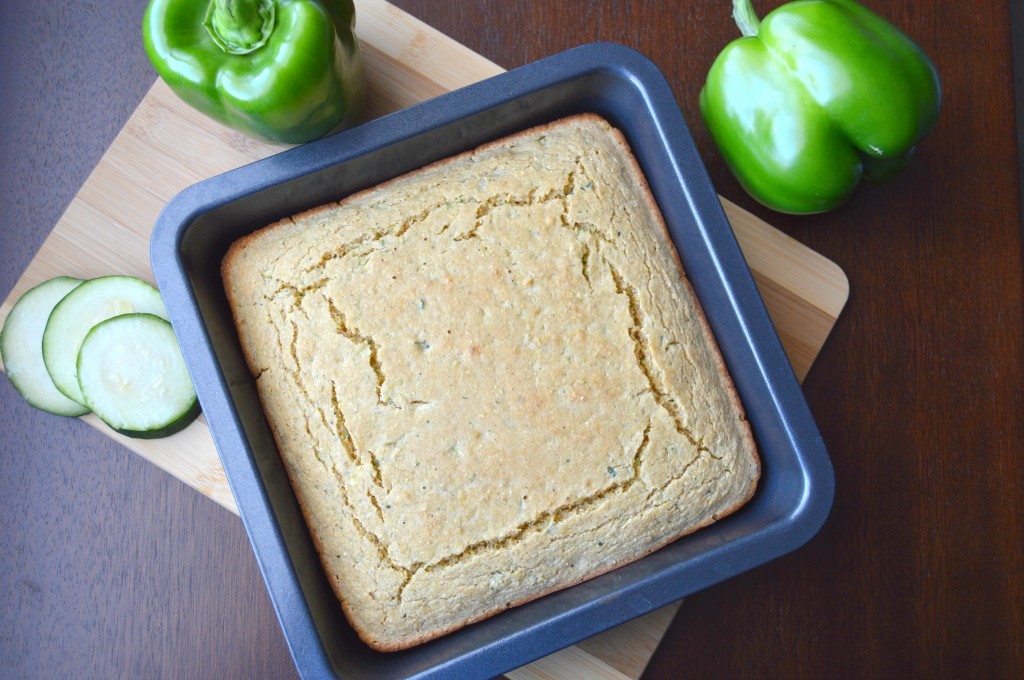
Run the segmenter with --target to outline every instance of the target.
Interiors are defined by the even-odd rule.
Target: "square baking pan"
[[[594,44],[576,48],[210,179],[185,190],[168,204],[155,225],[151,245],[152,264],[237,504],[297,668],[303,677],[370,678],[490,677],[525,664],[793,550],[809,540],[823,523],[833,500],[834,479],[828,456],[791,368],[666,80],[655,66],[638,52],[615,44]],[[404,652],[382,653],[371,650],[352,632],[328,583],[266,421],[235,332],[219,272],[221,259],[234,240],[274,221],[312,208],[525,128],[584,111],[600,114],[625,134],[646,177],[747,412],[762,459],[762,476],[753,499],[736,513],[625,567],[533,601]]]

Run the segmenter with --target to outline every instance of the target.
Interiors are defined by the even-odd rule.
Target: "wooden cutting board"
[[[29,288],[55,275],[89,278],[114,273],[129,274],[153,281],[149,260],[149,237],[159,212],[174,195],[193,183],[276,153],[282,148],[258,143],[213,122],[182,104],[159,79],[137,108],[50,234],[0,309],[0,319],[5,319],[15,301]],[[849,296],[845,274],[833,263],[724,199],[723,204],[798,378],[804,378]],[[370,88],[367,117],[376,117],[503,72],[501,68],[383,0],[356,0],[359,36],[365,54]],[[510,678],[638,678],[678,607],[676,603],[507,674]],[[204,418],[173,437],[160,440],[133,440],[114,433],[92,415],[84,420],[236,514],[237,510]]]

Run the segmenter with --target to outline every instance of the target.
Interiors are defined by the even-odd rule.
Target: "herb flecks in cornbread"
[[[639,557],[735,509],[753,493],[759,465],[743,415],[644,181],[621,136],[596,116],[579,116],[517,135],[276,224],[237,242],[224,262],[225,282],[242,343],[270,423],[330,579],[354,627],[367,642],[380,649],[404,648]]]

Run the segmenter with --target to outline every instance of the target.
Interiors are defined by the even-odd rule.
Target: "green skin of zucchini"
[[[155,439],[167,437],[177,433],[183,430],[191,424],[201,413],[201,408],[197,399],[190,409],[179,418],[165,427],[153,430],[135,430],[118,428],[111,426],[112,429],[122,435],[133,438],[140,439]]]

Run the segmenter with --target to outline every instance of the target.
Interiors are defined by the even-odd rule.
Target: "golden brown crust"
[[[760,465],[742,409],[650,191],[621,133],[589,113],[528,130],[271,225],[236,242],[221,267],[243,350],[326,572],[349,620],[363,640],[380,651],[406,648],[637,559],[735,510],[753,495]]]

